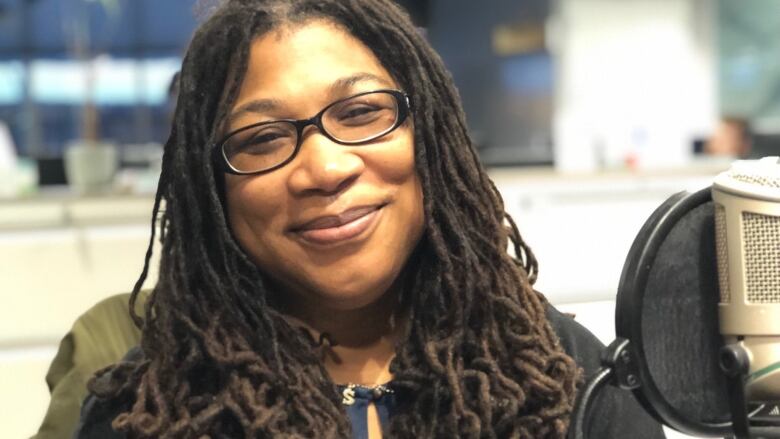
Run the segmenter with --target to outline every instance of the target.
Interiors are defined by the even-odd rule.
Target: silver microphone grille
[[[773,304],[780,304],[780,216],[773,216],[747,212],[742,213],[745,264],[747,297],[748,303]]]

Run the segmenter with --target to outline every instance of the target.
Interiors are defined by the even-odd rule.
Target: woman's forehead
[[[297,25],[287,25],[267,33],[253,40],[250,47],[249,70],[271,78],[273,74],[291,75],[300,74],[307,77],[324,77],[333,72],[342,72],[337,75],[343,77],[343,71],[364,70],[389,79],[389,74],[371,49],[339,25],[326,20],[313,20]]]
[[[251,43],[248,62],[238,99],[234,106],[240,106],[242,101],[248,99],[287,99],[304,97],[330,99],[354,88],[366,87],[383,88],[397,88],[397,84],[370,48],[339,26],[324,20],[316,20],[297,25],[278,28],[256,38]]]

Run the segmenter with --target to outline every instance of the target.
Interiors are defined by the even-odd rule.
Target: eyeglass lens
[[[321,127],[327,136],[340,143],[353,144],[369,141],[382,136],[394,128],[398,117],[398,103],[395,95],[385,92],[375,92],[357,96],[333,103],[324,110],[321,117]],[[270,169],[286,161],[294,154],[299,141],[297,125],[288,121],[272,121],[238,130],[224,141],[223,148],[226,158],[232,167],[241,172],[254,172]]]

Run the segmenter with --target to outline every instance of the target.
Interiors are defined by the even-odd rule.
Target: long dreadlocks
[[[563,351],[545,316],[545,299],[532,289],[537,270],[535,259],[504,210],[502,199],[480,164],[470,141],[457,91],[437,54],[430,48],[402,11],[389,0],[236,0],[224,2],[196,32],[183,62],[179,98],[171,134],[165,146],[163,169],[154,207],[154,218],[159,217],[162,252],[159,280],[147,303],[144,319],[132,316],[143,327],[142,348],[146,359],[110,367],[110,380],[93,380],[90,388],[100,396],[133,401],[113,422],[113,427],[139,437],[350,437],[350,426],[333,384],[308,337],[289,324],[268,302],[272,287],[232,238],[223,210],[223,179],[214,165],[211,144],[239,89],[253,39],[281,25],[303,23],[311,19],[326,19],[340,25],[370,48],[413,101],[416,166],[424,193],[425,233],[415,252],[405,294],[410,313],[403,341],[390,367],[400,403],[390,427],[390,437],[564,438],[573,402],[578,373],[575,363]],[[147,273],[155,231],[155,220],[145,266],[131,298],[131,310]],[[506,253],[511,241],[516,258]]]

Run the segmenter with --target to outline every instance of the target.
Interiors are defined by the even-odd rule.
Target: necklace
[[[345,405],[350,406],[354,404],[356,398],[365,399],[371,401],[375,401],[381,398],[385,395],[394,393],[394,391],[386,385],[366,386],[351,383],[343,386],[342,395],[342,404]]]

